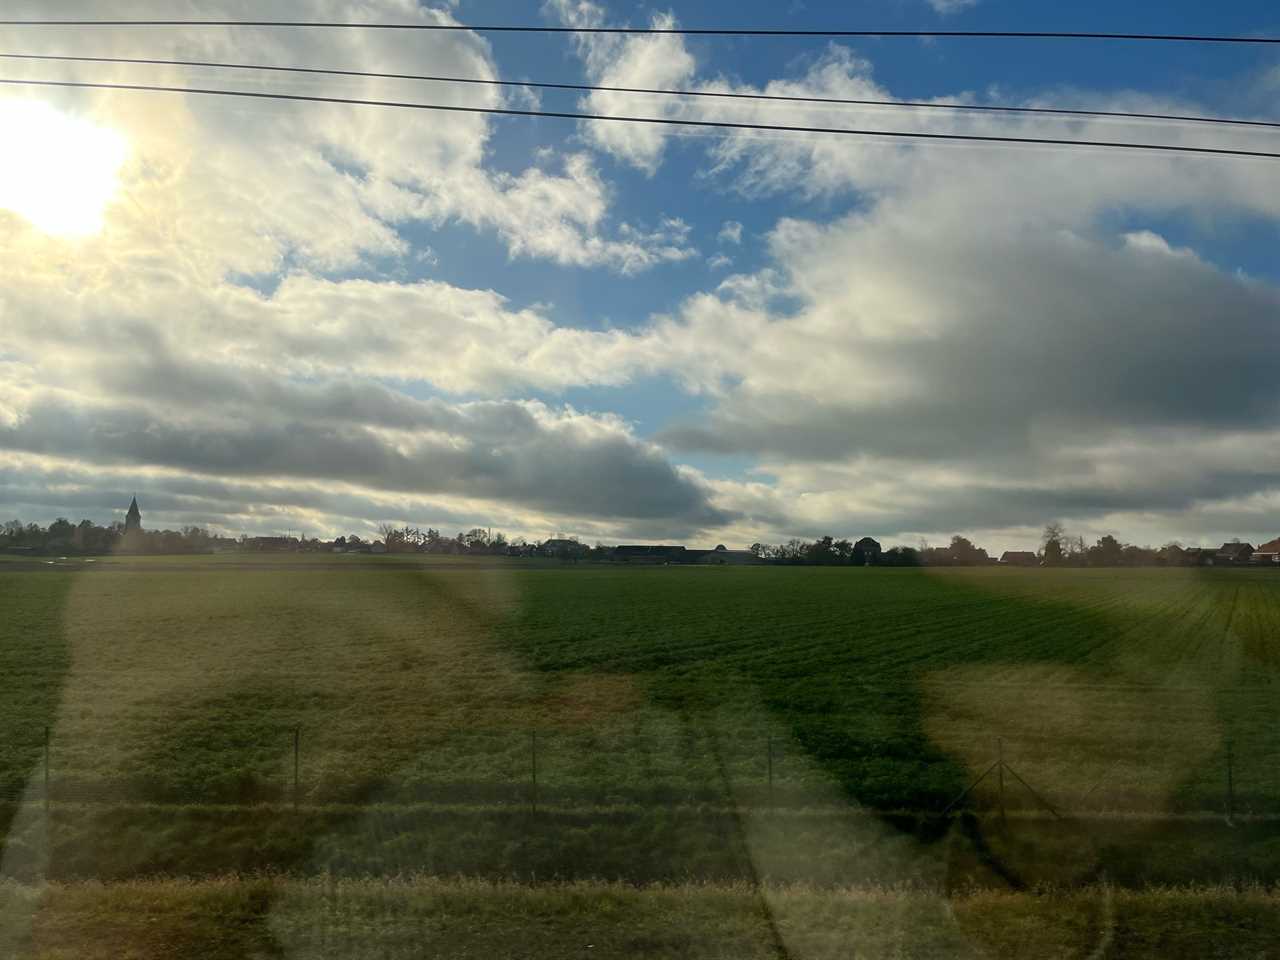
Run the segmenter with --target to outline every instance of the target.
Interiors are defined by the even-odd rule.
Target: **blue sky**
[[[754,86],[801,73],[831,45],[846,46],[872,62],[876,78],[901,99],[932,99],[991,90],[1011,103],[1059,90],[1062,105],[1072,106],[1075,91],[1129,90],[1192,99],[1228,116],[1241,108],[1240,93],[1278,63],[1271,50],[1212,45],[1092,43],[1066,41],[756,38],[697,37],[688,42],[710,70]],[[1039,30],[1239,34],[1280,32],[1280,20],[1269,3],[1241,3],[1224,12],[1191,2],[1163,4],[1157,13],[1102,3],[1074,3],[1070,11],[1027,8],[1027,4],[984,2],[950,14],[937,13],[927,2],[860,3],[854,17],[844,5],[705,2],[690,9],[664,5],[602,4],[612,24],[644,25],[654,15],[676,10],[682,26],[805,29]],[[510,260],[495,238],[463,227],[421,231],[421,243],[430,245],[440,261],[417,274],[478,287],[500,273],[505,293],[518,303],[552,302],[565,321],[588,327],[641,325],[652,314],[671,310],[717,275],[704,261],[675,264],[664,270],[660,284],[644,274],[632,277]],[[864,202],[857,194],[835,198],[744,198],[726,185],[703,181],[708,167],[696,139],[688,147],[678,139],[659,176],[649,176],[607,158],[601,161],[616,192],[615,217],[641,220],[658,210],[690,221],[699,248],[714,249],[721,224],[731,220],[744,224],[744,244],[730,248],[736,271],[758,269],[766,261],[760,240],[782,216],[832,218]],[[1225,266],[1273,276],[1280,267],[1265,242],[1276,239],[1276,225],[1270,222],[1205,224],[1175,214],[1158,224],[1169,238],[1200,239],[1202,254]],[[562,35],[486,35],[505,79],[584,82],[580,64]],[[509,119],[495,123],[492,150],[498,165],[514,171],[532,162],[538,148],[558,148],[574,132],[571,121]],[[531,15],[528,3],[460,3],[457,13],[465,23],[546,24],[554,18]],[[578,92],[542,91],[544,109],[577,111]],[[670,411],[665,383],[655,388],[655,405]],[[893,112],[885,112],[882,125],[893,127]],[[637,114],[650,102],[641,98]]]
[[[382,521],[500,527],[532,537],[560,530],[592,539],[753,541],[827,532],[909,542],[965,533],[996,547],[1029,545],[1048,519],[1090,538],[1109,531],[1138,542],[1269,537],[1280,472],[1269,453],[1280,427],[1267,384],[1274,358],[1280,182],[1273,162],[1058,150],[914,145],[833,137],[775,139],[544,119],[482,117],[16,89],[0,94],[0,118],[26,146],[0,167],[1,253],[26,267],[0,303],[15,332],[0,365],[0,503],[24,519],[118,514],[123,490],[139,489],[157,526],[196,522],[229,532],[368,532]],[[104,52],[569,82],[1208,114],[1274,119],[1280,60],[1272,47],[956,39],[646,38],[227,30],[6,35],[33,52]],[[1280,34],[1280,19],[1270,4],[1126,6],[916,2],[631,5],[583,2],[422,4],[375,0],[369,17],[491,23]],[[1166,123],[1015,118],[537,92],[542,108],[891,129],[1130,140],[1275,149],[1273,132]],[[308,78],[305,89],[337,95],[529,107],[520,91]],[[14,77],[157,81],[156,70],[14,64]],[[291,78],[173,69],[164,81],[290,90]],[[107,170],[108,151],[74,144],[124,143],[125,160]],[[102,182],[102,197],[71,195],[66,184]],[[335,0],[309,5],[318,20],[342,11]],[[1196,386],[1212,379],[1233,386],[1202,398]],[[247,16],[246,4],[226,0],[227,16]]]
[[[994,39],[764,39],[699,37],[687,42],[709,69],[754,86],[801,73],[833,44],[848,47],[873,63],[876,78],[901,99],[929,99],[992,91],[991,100],[1015,102],[1052,92],[1068,108],[1083,94],[1120,89],[1194,100],[1225,116],[1241,109],[1240,93],[1277,64],[1270,50],[1217,45],[1092,43],[1052,40],[1017,42]],[[1227,12],[1188,2],[1164,4],[1157,13],[1102,3],[1076,3],[1069,12],[987,1],[953,13],[941,14],[924,2],[861,3],[853,17],[843,5],[795,3],[789,11],[774,3],[701,3],[680,15],[680,24],[691,28],[733,25],[747,28],[928,30],[1029,30],[1238,34],[1279,32],[1271,5],[1245,2]],[[500,274],[504,292],[519,304],[552,303],[562,321],[588,327],[643,326],[652,314],[667,312],[725,272],[698,260],[667,266],[658,284],[649,274],[623,278],[604,270],[587,271],[512,260],[492,237],[465,227],[421,232],[439,260],[419,274],[466,286],[482,286]],[[699,249],[717,249],[716,235],[725,221],[743,223],[743,244],[730,246],[734,272],[760,269],[767,260],[761,239],[782,216],[831,219],[866,201],[856,194],[833,198],[748,198],[710,180],[699,141],[676,142],[659,175],[650,176],[608,159],[601,161],[616,191],[615,217],[641,220],[657,211],[687,219]],[[1200,254],[1227,269],[1274,277],[1280,269],[1273,246],[1280,235],[1273,220],[1198,222],[1190,211],[1154,218],[1115,213],[1116,231],[1151,226],[1176,245],[1196,241]],[[613,410],[634,421],[642,435],[654,435],[673,418],[696,415],[703,403],[660,378],[621,389],[571,389],[565,397],[578,406]],[[504,79],[581,83],[581,66],[562,36],[488,35]],[[493,156],[513,171],[530,162],[539,148],[556,148],[573,130],[569,121],[510,119],[494,125]],[[465,22],[546,24],[548,17],[531,17],[528,3],[462,3],[458,13]],[[610,23],[638,25],[678,7],[603,3]],[[709,472],[730,477],[744,468],[744,458],[698,457],[694,463]],[[576,111],[580,94],[570,91],[542,91],[544,109]],[[885,111],[881,125],[893,128],[894,115]],[[640,99],[636,112],[643,115],[649,101]]]

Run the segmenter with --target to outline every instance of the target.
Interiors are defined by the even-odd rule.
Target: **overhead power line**
[[[864,38],[949,38],[1093,40],[1233,44],[1280,44],[1280,37],[1108,32],[936,30],[874,30],[746,28],[622,27],[415,23],[395,22],[253,20],[214,19],[1,19],[0,26],[93,27],[263,27],[408,30],[450,32],[576,34],[675,35],[755,37]]]
[[[951,111],[1135,119],[1274,128],[1280,128],[1280,121],[1252,120],[1206,116],[1063,108],[965,104],[942,102],[864,99],[701,90],[650,88],[559,82],[531,81],[415,74],[191,60],[8,53],[0,53],[0,59],[43,61],[175,66],[347,77],[437,82],[475,85],[672,96],[676,97],[923,109]]]
[[[582,112],[530,110],[352,98],[192,87],[118,83],[0,78],[0,84],[6,85],[158,92],[314,103],[388,107],[472,114],[602,121],[716,129],[854,136],[858,137],[1005,144],[1099,148],[1167,152],[1183,154],[1280,159],[1280,152],[1168,144],[1013,136],[862,129],[651,117],[620,116]]]

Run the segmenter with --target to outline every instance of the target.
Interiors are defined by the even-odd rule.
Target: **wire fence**
[[[55,742],[48,731],[27,749],[37,763],[19,770],[0,768],[0,802],[87,803],[328,805],[381,803],[514,806],[537,810],[594,806],[702,805],[776,810],[844,806],[952,817],[964,812],[1035,814],[1055,818],[1094,813],[1200,813],[1225,817],[1280,817],[1280,777],[1274,757],[1245,754],[1229,739],[1211,759],[1182,772],[1174,795],[1149,789],[1146,768],[1136,769],[1123,759],[1083,765],[1069,785],[1046,773],[1045,756],[1013,756],[1002,737],[992,737],[990,759],[969,765],[941,755],[875,765],[874,758],[854,764],[818,760],[788,738],[767,733],[660,737],[622,734],[572,734],[541,729],[437,731],[417,749],[389,758],[370,748],[363,764],[354,762],[349,743],[337,748],[321,736],[309,738],[302,727],[291,727],[263,742],[194,744],[167,767],[154,757],[125,774],[100,775],[71,744]]]
[[[40,743],[29,743],[27,753],[40,752],[37,768],[4,773],[0,767],[0,801],[213,803],[224,802],[276,803],[415,802],[524,804],[533,809],[545,804],[777,802],[788,751],[779,738],[764,734],[719,740],[706,736],[581,735],[535,729],[492,731],[460,730],[434,731],[414,749],[382,757],[372,745],[361,756],[348,741],[337,745],[318,736],[311,744],[301,726],[280,731],[272,742],[191,744],[168,769],[152,758],[127,775],[99,776],[78,747],[54,742],[47,732]],[[801,777],[791,776],[790,787],[798,790]],[[77,756],[60,764],[60,753]]]

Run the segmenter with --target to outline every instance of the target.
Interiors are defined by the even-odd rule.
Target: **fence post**
[[[1229,736],[1226,741],[1226,763],[1227,785],[1227,818],[1230,823],[1234,818],[1234,792],[1233,769],[1233,741]]]
[[[767,740],[767,765],[769,805],[771,810],[775,807],[773,765],[773,739],[771,735]]]
[[[296,811],[299,800],[299,764],[300,742],[300,726],[295,726],[293,741],[293,806]]]
[[[997,759],[998,783],[1000,818],[1003,826],[1006,822],[1005,783],[1004,777],[1005,767],[1003,756],[1003,738],[997,738],[997,750],[998,754]]]
[[[536,813],[538,805],[538,778],[537,755],[537,734],[535,728],[531,732],[531,779],[532,785],[531,802],[532,812]]]

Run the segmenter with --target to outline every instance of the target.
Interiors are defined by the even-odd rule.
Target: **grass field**
[[[386,557],[108,558],[91,564],[0,561],[0,874],[31,885],[46,877],[66,882],[41,895],[94,904],[94,879],[124,883],[162,873],[197,878],[266,870],[305,876],[463,875],[491,882],[786,883],[941,892],[1083,890],[1104,880],[1137,896],[1148,884],[1280,883],[1280,703],[1277,698],[1280,579],[1273,571],[732,568],[626,568]],[[1001,752],[1007,763],[1002,824],[996,772],[963,800],[964,817],[938,815]],[[212,896],[225,881],[195,881],[178,898]],[[43,804],[47,728],[51,804]],[[1066,816],[1052,817],[1031,791]]]
[[[390,880],[303,880],[218,878],[201,881],[150,880],[108,884],[0,885],[0,915],[9,921],[0,945],[13,960],[149,960],[156,957],[199,957],[203,960],[239,960],[246,957],[286,957],[307,960],[393,960],[426,957],[501,957],[526,958],[607,957],[844,960],[880,960],[1073,960],[1090,956],[1179,960],[1234,957],[1273,958],[1280,938],[1280,899],[1265,890],[1224,888],[1117,891],[1095,886],[1056,895],[975,891],[942,900],[927,893],[895,890],[693,884],[635,887],[607,884],[554,884],[543,886],[406,878]]]
[[[533,750],[537,749],[542,803],[715,802],[744,795],[763,803],[771,752],[776,801],[795,804],[851,799],[874,808],[932,810],[942,807],[996,754],[998,737],[1012,766],[1035,788],[1064,807],[1154,812],[1223,810],[1229,743],[1239,812],[1280,813],[1280,698],[1276,697],[1280,580],[1269,571],[1093,571],[578,568],[306,557],[284,561],[207,558],[104,561],[87,573],[0,565],[5,686],[0,695],[0,784],[23,785],[41,762],[44,728],[50,727],[53,779],[67,796],[194,802],[292,799],[294,729],[300,730],[300,798],[317,802],[411,801],[502,802],[529,796]]]

